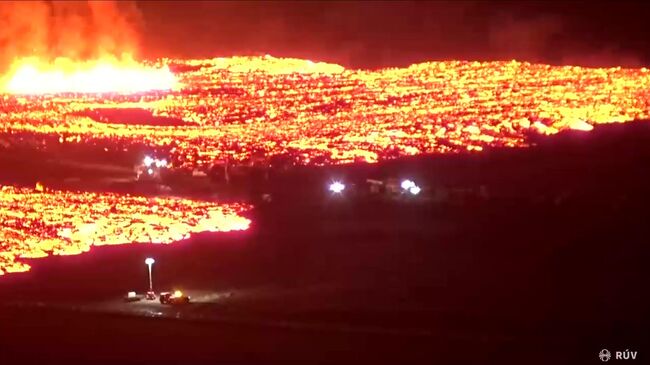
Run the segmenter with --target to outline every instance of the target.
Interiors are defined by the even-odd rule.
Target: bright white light
[[[150,265],[154,264],[155,262],[156,261],[152,258],[146,258],[145,263],[145,264]]]
[[[149,175],[153,174],[153,170],[151,168],[147,170],[147,171]]]
[[[153,160],[156,167],[160,168],[165,167],[167,166],[167,162],[166,159],[158,160],[159,159],[155,159]]]
[[[146,156],[144,159],[144,165],[148,167],[151,166],[154,161],[150,156]]]
[[[406,190],[410,190],[412,188],[416,186],[416,184],[412,181],[407,179],[402,181],[401,184],[402,189]]]
[[[345,185],[342,183],[337,181],[332,183],[331,183],[329,187],[329,190],[334,193],[340,193],[345,189]]]
[[[421,189],[421,188],[415,185],[409,188],[409,191],[412,195],[416,195],[420,193]]]

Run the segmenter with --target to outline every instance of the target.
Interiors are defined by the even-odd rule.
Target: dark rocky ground
[[[495,151],[480,155],[408,160],[370,167],[310,170],[285,179],[316,182],[327,174],[368,175],[419,173],[419,180],[447,184],[488,185],[491,199],[457,205],[411,204],[365,200],[331,201],[306,189],[282,190],[286,183],[278,183],[274,202],[251,211],[254,224],[249,232],[198,235],[185,242],[167,246],[137,245],[95,248],[85,255],[34,260],[32,272],[0,278],[0,358],[3,363],[151,363],[513,363],[597,363],[600,349],[640,351],[637,361],[643,363],[649,355],[650,298],[646,287],[650,276],[647,213],[650,194],[647,188],[650,130],[645,123],[597,128],[593,133],[557,136],[529,150]],[[181,288],[200,299],[211,293],[232,293],[227,297],[182,308],[165,308],[154,318],[118,301],[126,291],[146,289],[146,256],[155,256],[155,285],[160,289]]]

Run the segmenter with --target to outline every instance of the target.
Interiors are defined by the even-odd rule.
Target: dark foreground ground
[[[647,249],[645,216],[626,216],[618,218],[588,209],[539,209],[478,210],[449,217],[447,212],[421,210],[416,218],[396,208],[388,220],[365,231],[327,221],[314,222],[309,211],[272,217],[274,227],[292,227],[285,230],[261,229],[249,233],[206,236],[172,246],[154,247],[146,245],[99,248],[84,256],[40,260],[26,275],[3,278],[2,294],[10,304],[0,310],[0,349],[8,364],[40,359],[48,363],[287,363],[344,363],[353,361],[361,363],[593,363],[600,348],[635,349],[644,359],[648,341]],[[226,299],[179,308],[153,308],[153,316],[133,310],[142,304],[122,304],[118,298],[127,290],[144,288],[147,274],[141,260],[148,255],[156,257],[155,284],[162,288],[180,287],[200,299],[210,290]]]
[[[0,359],[2,364],[27,363],[97,364],[108,363],[421,363],[568,364],[597,363],[600,349],[638,351],[636,363],[648,362],[650,333],[648,281],[650,277],[647,212],[650,201],[647,185],[650,134],[646,126],[635,126],[628,132],[616,130],[605,140],[595,132],[591,142],[582,136],[518,155],[489,155],[482,161],[434,163],[420,168],[460,179],[463,171],[479,171],[493,191],[503,191],[486,201],[455,206],[423,204],[282,199],[252,211],[254,225],[249,232],[198,235],[185,242],[168,246],[136,245],[95,248],[85,255],[34,260],[32,272],[0,278]],[[158,290],[183,289],[197,301],[180,309],[145,303],[123,304],[119,299],[126,291],[146,289],[146,268],[142,261],[148,256],[155,257],[154,282]]]

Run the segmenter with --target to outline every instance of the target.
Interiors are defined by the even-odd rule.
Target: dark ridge
[[[303,191],[322,189],[322,181],[335,178],[362,184],[367,178],[408,177],[435,186],[477,187],[485,186],[492,196],[535,196],[539,194],[580,194],[587,193],[602,197],[606,196],[645,191],[645,182],[650,179],[650,170],[645,163],[650,157],[650,122],[642,121],[596,126],[591,132],[569,131],[550,136],[530,136],[532,146],[527,148],[490,148],[478,153],[469,152],[445,154],[433,154],[401,157],[372,164],[359,163],[321,167],[315,166],[299,166],[285,176],[291,189],[290,194],[294,195]],[[301,184],[290,184],[289,181],[301,181]]]
[[[170,71],[175,74],[180,73],[192,72],[197,71],[207,66],[208,65],[196,65],[176,64],[171,64],[168,66]]]
[[[195,123],[183,121],[182,119],[170,117],[154,116],[151,111],[140,108],[102,108],[100,109],[95,109],[79,112],[78,115],[85,116],[90,118],[97,122],[114,124],[135,125],[166,126],[187,126],[196,125]]]

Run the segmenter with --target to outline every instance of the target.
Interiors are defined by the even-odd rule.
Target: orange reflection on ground
[[[0,231],[0,274],[26,271],[30,268],[18,258],[36,258],[51,255],[74,255],[89,251],[92,246],[146,242],[166,244],[187,238],[193,233],[208,231],[223,231],[246,230],[252,222],[240,215],[248,206],[240,204],[222,204],[173,198],[152,198],[104,193],[49,191],[38,192],[33,189],[3,186],[0,192],[0,220],[2,224]]]

